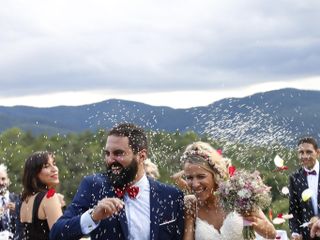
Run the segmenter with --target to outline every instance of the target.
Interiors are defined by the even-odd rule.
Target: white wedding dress
[[[235,212],[230,212],[227,216],[224,221],[222,226],[219,231],[215,229],[213,225],[209,224],[206,220],[202,220],[198,217],[196,218],[195,229],[195,240],[243,240],[242,232],[243,228],[243,219],[240,215]]]

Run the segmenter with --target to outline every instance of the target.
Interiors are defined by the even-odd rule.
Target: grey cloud
[[[223,3],[219,1],[201,1],[196,5],[177,3],[157,8],[157,1],[153,2],[152,10],[150,3],[138,10],[139,16],[129,11],[128,20],[122,16],[103,20],[103,14],[97,9],[97,16],[92,15],[82,26],[76,24],[78,19],[69,20],[54,22],[39,23],[25,12],[11,16],[9,9],[15,7],[8,5],[1,13],[0,60],[0,96],[24,95],[34,93],[107,89],[137,92],[148,92],[182,90],[203,90],[241,86],[268,81],[291,80],[301,77],[316,76],[320,74],[319,64],[320,58],[320,28],[316,26],[320,4],[316,0],[306,1],[291,0],[285,1],[230,1]]]

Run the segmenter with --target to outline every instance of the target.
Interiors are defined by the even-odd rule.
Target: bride
[[[245,222],[253,226],[255,232],[267,239],[274,239],[276,236],[276,231],[274,227],[260,209],[244,217],[235,212],[225,212],[219,204],[219,199],[214,194],[219,182],[227,177],[227,163],[216,150],[212,148],[209,144],[202,142],[195,142],[187,147],[182,157],[184,164],[184,172],[188,186],[194,194],[185,196],[185,229],[184,240],[243,240],[242,231]]]

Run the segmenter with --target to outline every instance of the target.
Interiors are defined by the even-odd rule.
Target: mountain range
[[[66,134],[72,132],[95,131],[100,128],[108,129],[116,123],[123,122],[132,122],[148,129],[156,131],[181,132],[194,131],[200,134],[207,134],[213,138],[226,141],[237,142],[246,142],[255,145],[283,144],[292,146],[300,136],[310,135],[319,138],[320,128],[320,91],[302,90],[288,88],[260,93],[241,98],[227,98],[214,102],[207,106],[184,109],[175,109],[163,106],[153,106],[137,102],[113,99],[91,104],[79,106],[61,106],[46,108],[40,108],[24,106],[18,106],[10,107],[0,106],[0,132],[9,128],[18,127],[25,131],[30,131],[35,134]]]

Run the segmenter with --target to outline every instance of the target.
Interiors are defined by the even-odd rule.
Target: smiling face
[[[310,143],[303,143],[298,146],[298,156],[301,163],[304,167],[311,170],[314,166],[319,153],[319,150],[314,148],[314,146]]]
[[[144,173],[143,169],[144,151],[142,150],[135,155],[129,145],[129,141],[127,137],[117,136],[110,135],[112,136],[108,136],[105,148],[105,159],[107,170],[107,174],[112,184],[116,187],[124,187],[125,185],[129,185],[136,180],[140,179]]]
[[[58,168],[56,165],[56,164],[55,160],[51,154],[50,156],[49,154],[47,163],[43,164],[42,168],[38,175],[38,179],[49,188],[53,188],[57,185],[59,184]]]
[[[195,195],[199,201],[203,202],[208,200],[209,198],[213,198],[213,192],[217,189],[217,185],[215,181],[214,182],[214,177],[212,173],[200,166],[199,164],[185,163],[184,168],[186,179],[188,185]]]
[[[9,185],[9,181],[10,182],[8,177],[7,172],[3,171],[5,170],[0,170],[0,195],[1,195],[5,194]]]

